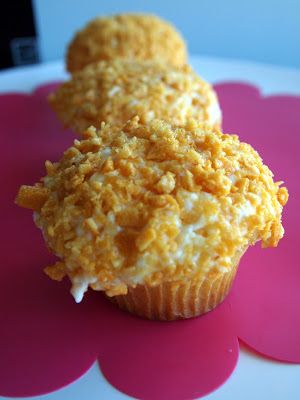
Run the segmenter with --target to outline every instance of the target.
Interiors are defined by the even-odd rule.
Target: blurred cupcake
[[[145,125],[135,118],[121,128],[103,124],[99,131],[91,127],[85,132],[83,140],[74,142],[74,146],[68,149],[58,163],[46,162],[47,175],[36,186],[21,186],[17,199],[19,205],[33,209],[36,224],[42,231],[48,246],[61,259],[54,265],[46,268],[46,273],[56,281],[68,276],[72,283],[71,293],[79,303],[88,287],[102,291],[122,308],[146,318],[165,320],[193,317],[213,309],[228,294],[240,258],[249,246],[261,239],[263,247],[275,247],[283,235],[281,214],[288,197],[286,187],[280,187],[282,182],[274,183],[271,172],[251,146],[240,142],[237,136],[223,134],[216,130],[204,129],[202,124],[191,121],[183,128],[175,128],[163,121],[155,120]]]
[[[197,76],[188,65],[179,68],[152,61],[140,62],[121,60],[117,60],[110,62],[104,61],[92,64],[74,75],[71,80],[61,85],[56,92],[49,96],[49,100],[52,107],[67,128],[72,128],[76,133],[81,133],[91,125],[99,128],[102,121],[121,125],[136,115],[140,116],[142,122],[148,122],[155,118],[163,119],[179,126],[184,125],[188,119],[194,118],[210,125],[217,126],[221,125],[221,112],[216,94],[209,84]]]
[[[67,70],[72,73],[80,70],[87,65],[94,62],[102,60],[112,60],[117,58],[135,60],[156,60],[179,66],[185,64],[187,60],[187,52],[185,43],[179,32],[169,23],[153,15],[141,14],[121,14],[108,17],[97,18],[93,20],[82,30],[77,33],[69,46],[67,53]]]

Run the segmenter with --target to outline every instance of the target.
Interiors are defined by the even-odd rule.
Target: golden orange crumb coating
[[[49,96],[49,102],[66,127],[71,128],[76,132],[81,133],[91,125],[99,128],[103,121],[113,124],[123,124],[136,115],[140,116],[142,122],[147,122],[155,118],[163,119],[179,126],[184,125],[188,119],[194,118],[212,125],[221,125],[221,112],[216,94],[210,85],[195,74],[189,66],[179,68],[152,61],[140,62],[120,60],[109,62],[104,61],[90,65],[83,70],[73,75],[71,80],[61,85],[56,92]]]
[[[156,60],[165,62],[172,65],[182,65],[186,63],[187,59],[187,51],[185,43],[182,37],[173,25],[153,15],[141,14],[121,14],[108,17],[97,18],[88,23],[82,30],[77,33],[68,48],[66,60],[68,71],[72,73],[81,69],[91,63],[102,60],[112,60],[117,58],[135,60]]]
[[[198,276],[222,273],[230,270],[233,260],[241,250],[258,240],[262,240],[263,247],[276,246],[284,233],[281,221],[282,210],[288,198],[287,190],[273,181],[271,172],[254,149],[250,145],[240,142],[237,136],[224,134],[217,130],[210,129],[192,120],[183,128],[176,128],[161,120],[154,120],[147,124],[142,123],[135,117],[120,128],[103,123],[99,131],[92,127],[85,132],[82,141],[76,140],[57,163],[46,162],[47,174],[38,185],[39,190],[46,189],[47,199],[35,215],[35,222],[42,230],[48,245],[61,260],[56,264],[46,268],[47,274],[54,279],[60,279],[67,274],[73,283],[72,293],[79,302],[87,287],[105,291],[108,296],[126,294],[129,287],[141,284],[152,286],[165,282],[185,282]]]
[[[21,186],[16,199],[17,204],[22,207],[25,208],[31,209],[35,211],[39,211],[47,199],[49,194],[49,193],[48,189],[39,184],[35,185],[37,186],[29,186],[25,185]]]

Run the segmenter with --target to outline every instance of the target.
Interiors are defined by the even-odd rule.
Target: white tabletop
[[[262,399],[283,400],[281,399],[296,400],[300,399],[300,365],[288,364],[273,361],[259,356],[247,350],[242,346],[237,367],[227,382],[220,389],[203,398],[207,400],[234,400],[241,399],[245,400]],[[300,70],[291,69],[237,61],[192,56],[190,61],[196,71],[206,79],[214,83],[231,80],[247,82],[257,85],[264,94],[291,94],[300,95]],[[84,399],[93,400],[123,400],[131,398],[114,389],[103,377],[97,364],[94,364],[88,372],[77,381],[62,389],[47,395],[35,397],[31,400],[80,400]],[[38,85],[49,81],[67,79],[62,62],[53,62],[40,65],[13,69],[0,72],[0,92],[15,91],[29,92]],[[7,398],[0,396],[2,400]]]

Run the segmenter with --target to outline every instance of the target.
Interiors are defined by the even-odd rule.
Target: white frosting
[[[82,301],[84,293],[86,292],[90,284],[96,283],[97,279],[98,278],[83,274],[81,275],[70,278],[72,283],[71,294],[72,294],[74,298],[76,303],[80,303]]]
[[[130,101],[129,104],[131,106],[139,105],[137,104],[139,103],[138,100],[134,99]]]
[[[222,115],[221,109],[218,102],[217,98],[214,95],[213,97],[208,108],[208,114],[209,120],[208,122],[213,125],[219,123],[221,123]]]
[[[101,173],[97,173],[99,172],[95,173],[90,177],[89,181],[92,182],[96,182],[103,183],[104,181],[104,175]]]
[[[193,209],[194,203],[199,197],[197,194],[198,193],[189,193],[188,191],[188,195],[185,198],[185,204],[184,202],[185,207],[185,211],[191,211]]]
[[[229,177],[230,181],[231,179],[232,184],[235,184],[237,180],[235,176],[236,175],[231,174]]]
[[[149,111],[147,113],[147,120],[150,121],[155,118],[155,114],[153,110]]]
[[[245,218],[255,214],[256,210],[256,209],[251,203],[248,199],[242,206],[237,208],[237,209],[239,212],[239,219],[241,220]]]
[[[205,220],[201,217],[198,221],[193,224],[185,225],[182,224],[180,233],[178,238],[179,246],[177,250],[173,255],[173,260],[180,263],[184,262],[185,252],[185,247],[193,243],[193,247],[194,246],[200,247],[203,243],[205,239],[195,231],[202,228],[205,224]],[[196,262],[199,256],[199,252],[195,255],[197,256],[194,262]]]
[[[100,154],[103,158],[103,156],[107,158],[110,154],[111,156],[111,148],[109,147],[105,147],[104,149],[99,152],[99,156]]]
[[[112,97],[121,90],[120,86],[116,86],[118,85],[114,86],[113,86],[111,90],[108,92],[108,96],[111,97]]]
[[[183,119],[185,117],[187,113],[191,106],[192,102],[192,94],[182,94],[182,95],[178,97],[171,107],[180,111],[180,115]]]

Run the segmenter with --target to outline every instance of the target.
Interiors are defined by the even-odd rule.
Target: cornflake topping
[[[67,274],[73,283],[73,291],[78,302],[89,285],[96,290],[103,290],[110,296],[125,294],[128,286],[143,284],[156,285],[163,281],[181,281],[202,274],[217,274],[230,268],[235,255],[243,248],[261,239],[263,247],[275,247],[283,235],[281,220],[282,209],[288,198],[287,188],[281,186],[282,182],[274,183],[271,172],[251,146],[240,142],[237,136],[225,134],[208,128],[192,120],[183,128],[176,128],[158,119],[144,125],[135,117],[121,128],[102,124],[100,131],[89,127],[81,141],[76,140],[73,147],[69,148],[58,163],[47,163],[47,176],[29,191],[37,225],[42,229],[48,245],[61,259],[56,265],[46,268],[47,275],[59,280]],[[28,204],[24,198],[25,189],[21,188],[17,200],[21,205]],[[33,192],[37,192],[36,203],[32,198]]]
[[[221,124],[221,112],[216,94],[210,85],[195,74],[190,67],[186,65],[179,68],[162,63],[150,61],[143,61],[115,60],[110,62],[104,61],[92,64],[81,71],[73,75],[71,79],[60,86],[57,91],[49,96],[49,100],[52,107],[66,127],[72,128],[76,132],[81,133],[91,125],[100,128],[101,122],[122,125],[137,115],[146,123],[156,118],[163,119],[179,126],[185,125],[188,119],[195,118],[214,126]]]
[[[67,53],[67,68],[69,72],[73,73],[80,70],[88,64],[102,60],[126,59],[137,60],[153,60],[166,62],[167,64],[180,66],[187,62],[187,49],[183,38],[173,25],[153,15],[147,14],[120,14],[107,17],[97,18],[91,21],[80,31],[76,34],[69,47]]]

